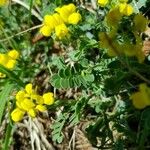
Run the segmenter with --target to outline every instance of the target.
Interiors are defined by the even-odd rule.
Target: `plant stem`
[[[44,25],[42,24],[35,26],[28,29],[20,32],[14,35],[8,37],[4,39],[0,39],[0,42],[10,41],[8,40],[11,39],[17,36],[21,35],[25,33],[36,29],[41,27],[42,26]]]

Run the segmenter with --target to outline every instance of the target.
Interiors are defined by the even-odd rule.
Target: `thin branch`
[[[25,33],[36,29],[41,27],[43,25],[41,24],[36,26],[35,26],[28,29],[20,32],[14,35],[8,37],[4,39],[0,39],[0,42],[3,42],[8,41],[8,40],[20,35],[24,34]]]

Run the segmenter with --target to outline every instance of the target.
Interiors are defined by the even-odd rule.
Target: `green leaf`
[[[60,69],[58,73],[59,77],[64,78],[65,77],[64,73],[64,69]]]
[[[66,77],[70,77],[72,75],[70,67],[67,67],[64,71],[64,73]]]
[[[89,82],[93,82],[94,80],[94,75],[92,74],[86,74],[84,77],[85,80]]]
[[[69,88],[70,87],[69,83],[69,79],[62,79],[64,78],[60,79],[60,84],[62,88]]]
[[[4,144],[2,150],[9,150],[10,142],[10,141],[12,137],[11,138],[12,126],[10,122],[7,126],[5,137]]]
[[[0,93],[0,125],[2,120],[4,110],[5,108],[6,103],[7,103],[10,92],[13,90],[14,84],[11,84],[7,82],[4,87],[2,91]]]
[[[54,76],[53,74],[51,81],[50,81],[53,87],[54,86],[55,88],[59,88],[57,89],[61,88],[60,79],[62,79],[58,76],[60,75],[55,74]]]

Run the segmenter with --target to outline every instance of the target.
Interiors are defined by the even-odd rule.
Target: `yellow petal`
[[[46,25],[45,24],[42,28],[41,26],[40,33],[47,37],[51,35],[52,31],[51,27],[50,27]]]
[[[148,85],[144,84],[140,84],[139,87],[139,91],[134,93],[131,95],[131,99],[133,103],[133,105],[136,107],[134,108],[141,109],[142,109],[148,106],[150,106],[150,88],[146,86]]]
[[[80,13],[73,13],[69,16],[68,21],[69,24],[75,24],[73,25],[77,24],[79,24],[77,23],[81,20],[81,16]]]
[[[143,99],[140,92],[137,92],[131,95],[132,102],[135,108],[140,109],[142,109],[146,107],[147,106],[143,100]]]
[[[119,10],[123,15],[130,16],[133,12],[133,7],[129,4],[125,3],[121,3],[120,5],[119,3]]]
[[[22,101],[25,97],[25,91],[24,90],[20,90],[16,95],[16,100],[18,101]]]
[[[36,111],[34,109],[30,109],[29,111],[28,109],[28,113],[32,118],[36,117]]]
[[[32,84],[30,83],[26,85],[25,88],[25,89],[28,94],[32,94],[33,93]]]
[[[44,104],[48,105],[52,105],[54,102],[54,100],[53,93],[49,92],[47,94],[46,92],[43,96],[44,102]]]
[[[13,121],[17,122],[22,120],[25,113],[25,112],[18,108],[16,108],[16,110],[15,108],[11,114],[11,117]]]
[[[55,26],[54,21],[54,19],[52,15],[45,15],[44,18],[44,25],[49,27],[51,29],[46,29],[50,31],[48,32],[52,32],[52,30],[53,30]],[[47,27],[45,27],[41,30],[45,30],[43,29]]]
[[[16,64],[16,60],[12,59],[9,59],[5,66],[5,67],[9,69],[13,69],[14,68]]]
[[[105,7],[107,5],[108,1],[109,0],[98,0],[98,4],[102,7]]]
[[[0,53],[0,64],[4,66],[5,66],[8,61],[8,56],[5,54]]]
[[[26,98],[27,99],[25,99],[21,102],[19,103],[22,109],[26,111],[30,111],[29,110],[35,107],[35,105],[31,100]]]
[[[55,27],[55,33],[58,38],[61,39],[66,36],[67,36],[69,31],[66,25],[64,24],[62,24]]]
[[[71,3],[67,5],[66,8],[69,12],[70,14],[75,12],[76,10],[76,6],[72,3]]]
[[[8,56],[9,56],[13,59],[18,59],[19,55],[19,52],[16,50],[12,50],[8,52]]]
[[[36,101],[36,104],[43,104],[44,102],[44,100],[42,96],[35,94],[33,96],[32,94],[32,99]]]
[[[36,108],[38,110],[41,112],[46,111],[47,110],[45,106],[43,105],[37,105]]]
[[[53,25],[54,23],[54,27],[55,27],[63,23],[64,23],[61,17],[58,13],[54,13],[52,16],[54,20]]]

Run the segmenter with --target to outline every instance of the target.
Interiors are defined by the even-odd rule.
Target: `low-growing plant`
[[[30,149],[34,150],[67,149],[82,149],[90,149],[94,148],[101,149],[112,149],[116,150],[131,149],[149,149],[150,143],[148,139],[150,136],[150,130],[149,126],[150,120],[150,69],[149,56],[150,52],[149,35],[149,15],[148,13],[150,4],[148,0],[89,0],[85,1],[65,0],[46,1],[38,0],[0,0],[0,149],[4,150],[11,149]],[[84,133],[78,137],[79,131]]]

